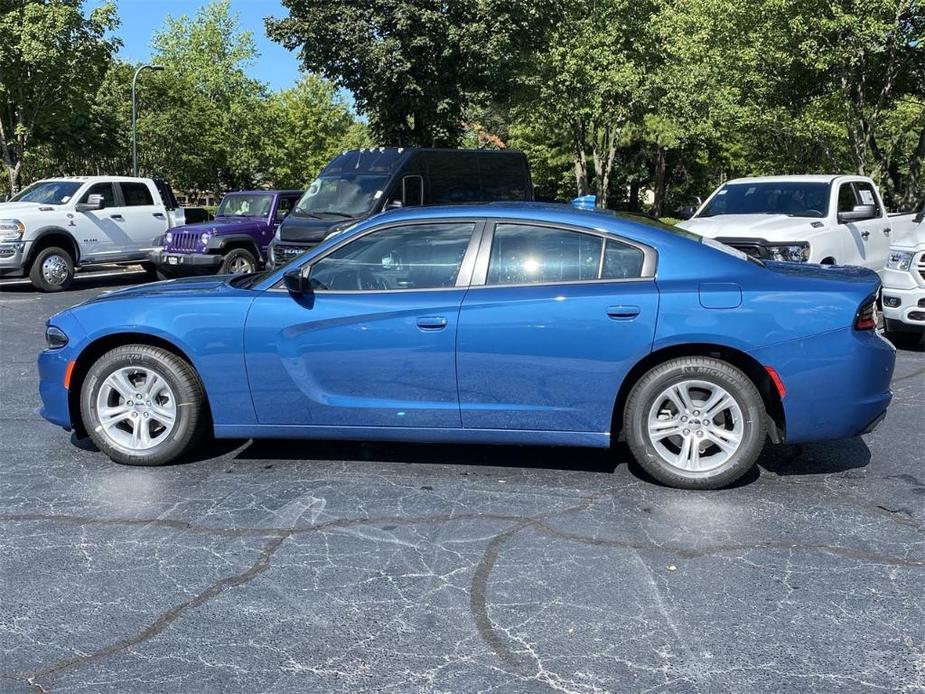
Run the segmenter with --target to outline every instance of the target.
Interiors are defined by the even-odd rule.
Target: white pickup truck
[[[925,335],[925,201],[917,214],[891,217],[894,235],[894,241],[890,248],[884,269],[882,297],[885,331],[895,339],[904,336],[920,339]]]
[[[36,288],[45,291],[63,290],[72,282],[76,268],[91,264],[144,262],[167,229],[184,224],[184,211],[179,206],[169,185],[158,179],[108,176],[45,179],[30,185],[7,202],[0,204],[0,277],[28,277]]]
[[[718,188],[689,218],[677,225],[703,236],[713,238],[761,259],[863,266],[873,269],[882,275],[893,235],[893,219],[887,214],[878,190],[870,178],[850,175],[799,175],[733,179]]]

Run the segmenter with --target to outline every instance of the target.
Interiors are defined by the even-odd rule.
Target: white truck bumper
[[[882,295],[884,320],[888,321],[887,330],[904,330],[916,332],[925,332],[925,287],[917,280],[913,274],[919,272],[914,265],[911,271],[905,272],[887,269],[883,273],[883,284]]]
[[[7,241],[5,242],[0,242],[0,277],[14,277],[23,276],[24,272],[25,261],[28,256],[29,241]]]

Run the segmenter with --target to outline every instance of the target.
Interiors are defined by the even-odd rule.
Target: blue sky
[[[260,55],[248,71],[251,76],[269,85],[271,89],[277,90],[291,86],[299,77],[299,66],[297,55],[289,52],[266,37],[263,20],[267,16],[284,17],[287,13],[279,0],[231,0],[232,11],[238,14],[241,28],[252,33]],[[124,42],[119,54],[123,59],[134,62],[146,61],[150,57],[153,32],[163,28],[165,17],[185,15],[192,17],[201,6],[207,4],[207,0],[116,0],[121,23],[116,35]],[[103,3],[103,0],[92,0],[86,4],[89,9]]]

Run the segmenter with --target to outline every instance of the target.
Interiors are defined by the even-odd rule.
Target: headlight
[[[19,219],[0,219],[0,240],[5,241],[9,241],[20,240],[24,234],[25,228],[24,224]]]
[[[790,244],[777,244],[768,246],[769,259],[776,261],[797,262],[806,262],[810,256],[810,245],[804,241]]]
[[[172,232],[167,232],[164,237],[164,245],[172,243],[173,239],[173,235]]]
[[[58,349],[64,347],[68,342],[68,336],[61,330],[54,326],[47,326],[45,334],[46,343],[49,349]]]
[[[887,260],[885,265],[886,269],[905,271],[909,269],[912,263],[913,253],[905,251],[894,250],[890,249]]]
[[[208,233],[204,233],[200,235],[200,240],[203,245],[207,244],[210,238],[210,234]]]

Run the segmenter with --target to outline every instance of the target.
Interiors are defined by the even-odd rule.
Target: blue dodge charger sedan
[[[872,429],[886,414],[895,352],[876,331],[877,275],[869,270],[758,261],[717,243],[642,217],[555,205],[509,204],[394,210],[363,221],[272,273],[176,280],[110,292],[53,316],[47,326],[47,348],[38,359],[44,418],[95,442],[116,463],[159,466],[182,456],[208,434],[221,438],[306,438],[606,446],[623,438],[642,467],[658,481],[681,488],[717,488],[733,482],[753,466],[766,441],[794,443],[851,437]]]

